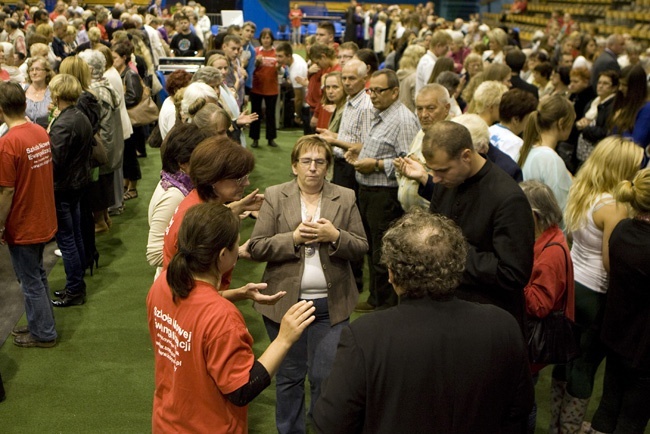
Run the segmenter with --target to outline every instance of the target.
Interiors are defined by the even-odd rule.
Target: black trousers
[[[131,136],[124,141],[123,172],[124,178],[132,181],[136,181],[142,178],[140,167],[137,157],[136,151],[139,143],[144,144],[147,138],[146,133],[146,127],[142,126],[133,127],[133,132]]]
[[[397,296],[388,280],[388,270],[381,262],[381,254],[382,238],[384,233],[392,222],[403,215],[403,210],[397,198],[397,187],[368,187],[359,185],[359,208],[369,245],[370,294],[367,303],[376,307],[397,305]]]
[[[270,141],[275,139],[277,137],[276,122],[276,107],[278,95],[261,95],[251,91],[250,95],[250,99],[253,113],[258,113],[261,119],[262,105],[262,101],[264,101],[265,107],[264,115],[266,128],[266,139]],[[250,124],[250,138],[254,140],[259,140],[260,136],[261,120],[258,119],[258,120]]]
[[[358,206],[359,186],[355,177],[355,168],[343,158],[334,158],[332,183],[341,186],[354,190]],[[351,264],[356,285],[360,294],[363,290],[363,271],[364,259],[362,258],[361,260],[352,262]]]

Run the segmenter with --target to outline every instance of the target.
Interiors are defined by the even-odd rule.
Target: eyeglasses
[[[35,67],[33,67],[28,70],[30,72],[41,72],[46,70],[47,69]]]
[[[236,182],[238,186],[240,186],[247,181],[248,181],[249,177],[249,175],[247,174],[242,177],[235,179],[235,183]]]
[[[321,167],[327,164],[327,160],[323,159],[301,158],[298,160],[301,165],[305,167],[311,167],[313,162],[314,163],[315,163],[317,167]]]
[[[393,89],[393,87],[388,87],[384,88],[370,88],[366,90],[366,94],[367,93],[370,95],[379,95],[388,90]]]

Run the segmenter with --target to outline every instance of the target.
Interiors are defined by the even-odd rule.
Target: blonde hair
[[[48,86],[52,79],[56,75],[49,61],[45,57],[39,56],[33,56],[27,60],[28,73],[25,77],[27,83],[31,84],[32,82],[29,71],[35,63],[39,62],[44,70],[45,68],[46,75],[45,82]]]
[[[35,32],[43,36],[48,37],[53,35],[53,31],[52,27],[48,24],[39,24],[36,28]]]
[[[478,152],[483,153],[487,152],[489,145],[489,129],[487,124],[479,115],[466,113],[455,117],[450,121],[457,123],[466,127],[470,134],[474,148]]]
[[[217,53],[216,54],[212,54],[208,59],[208,62],[205,64],[208,66],[213,66],[213,63],[218,60],[226,60],[228,63],[228,59],[225,55]]]
[[[40,57],[45,58],[48,56],[49,52],[49,48],[47,44],[41,43],[35,43],[30,46],[29,50],[31,58]],[[49,65],[49,60],[48,63]]]
[[[540,141],[542,132],[549,131],[559,122],[563,128],[567,127],[575,121],[576,115],[572,104],[566,97],[559,95],[555,95],[547,97],[540,102],[536,111],[531,112],[525,126],[523,138],[523,145],[520,151],[520,156],[518,162],[519,167],[523,167],[532,147]]]
[[[417,68],[417,65],[421,57],[426,53],[426,49],[420,45],[416,44],[408,46],[405,50],[400,60],[399,65],[399,69],[406,70],[413,70]]]
[[[92,45],[98,44],[101,39],[101,33],[100,29],[96,27],[91,27],[87,32],[89,40],[90,41]]]
[[[486,81],[480,84],[474,93],[472,100],[468,108],[468,113],[474,113],[479,114],[494,106],[499,106],[503,94],[508,91],[507,86],[500,82],[489,80],[491,81]]]
[[[615,197],[619,202],[628,203],[632,206],[633,210],[637,213],[641,212],[645,213],[650,211],[650,169],[643,169],[637,173],[632,181],[626,180],[622,181],[617,187],[615,193]]]
[[[82,89],[86,90],[89,89],[91,81],[91,76],[90,69],[87,63],[78,56],[69,56],[62,61],[59,67],[59,72],[63,74],[69,74],[76,78],[81,85]]]
[[[507,44],[508,42],[508,37],[504,30],[500,28],[495,28],[489,31],[488,31],[486,35],[489,40],[497,43],[502,50]]]
[[[586,214],[598,196],[604,193],[613,193],[620,182],[631,179],[639,169],[643,156],[643,150],[632,141],[618,136],[610,136],[600,141],[578,172],[569,191],[564,217],[567,232],[573,232],[584,226],[586,222]]]
[[[50,85],[51,96],[53,101],[59,99],[68,102],[76,103],[82,92],[81,86],[78,80],[72,75],[63,73],[59,73],[51,80]]]

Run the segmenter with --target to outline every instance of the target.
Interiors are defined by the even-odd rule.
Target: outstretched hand
[[[280,299],[286,295],[286,291],[279,291],[278,293],[270,295],[262,294],[260,291],[267,288],[267,283],[249,283],[241,288],[244,292],[246,298],[254,301],[257,303],[264,305],[273,305],[277,303]]]
[[[313,315],[315,308],[312,301],[301,300],[290,308],[289,309],[282,319],[278,336],[278,339],[286,341],[292,344],[296,342],[300,337],[302,333],[315,319]]]
[[[259,190],[260,189],[256,189],[249,194],[238,201],[232,202],[228,205],[235,214],[238,215],[242,214],[245,211],[259,211],[264,200],[264,194],[258,194]]]
[[[408,178],[419,182],[424,185],[428,182],[428,174],[425,169],[420,162],[409,157],[399,157],[394,160],[394,165],[397,171],[402,175]]]

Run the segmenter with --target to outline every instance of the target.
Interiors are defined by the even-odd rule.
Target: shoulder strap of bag
[[[556,246],[560,247],[562,251],[565,258],[565,270],[566,276],[565,289],[565,293],[564,302],[562,307],[561,312],[565,313],[568,295],[568,279],[569,275],[568,271],[569,263],[566,251],[562,244],[555,242],[550,242],[545,245],[542,251],[551,246]]]

